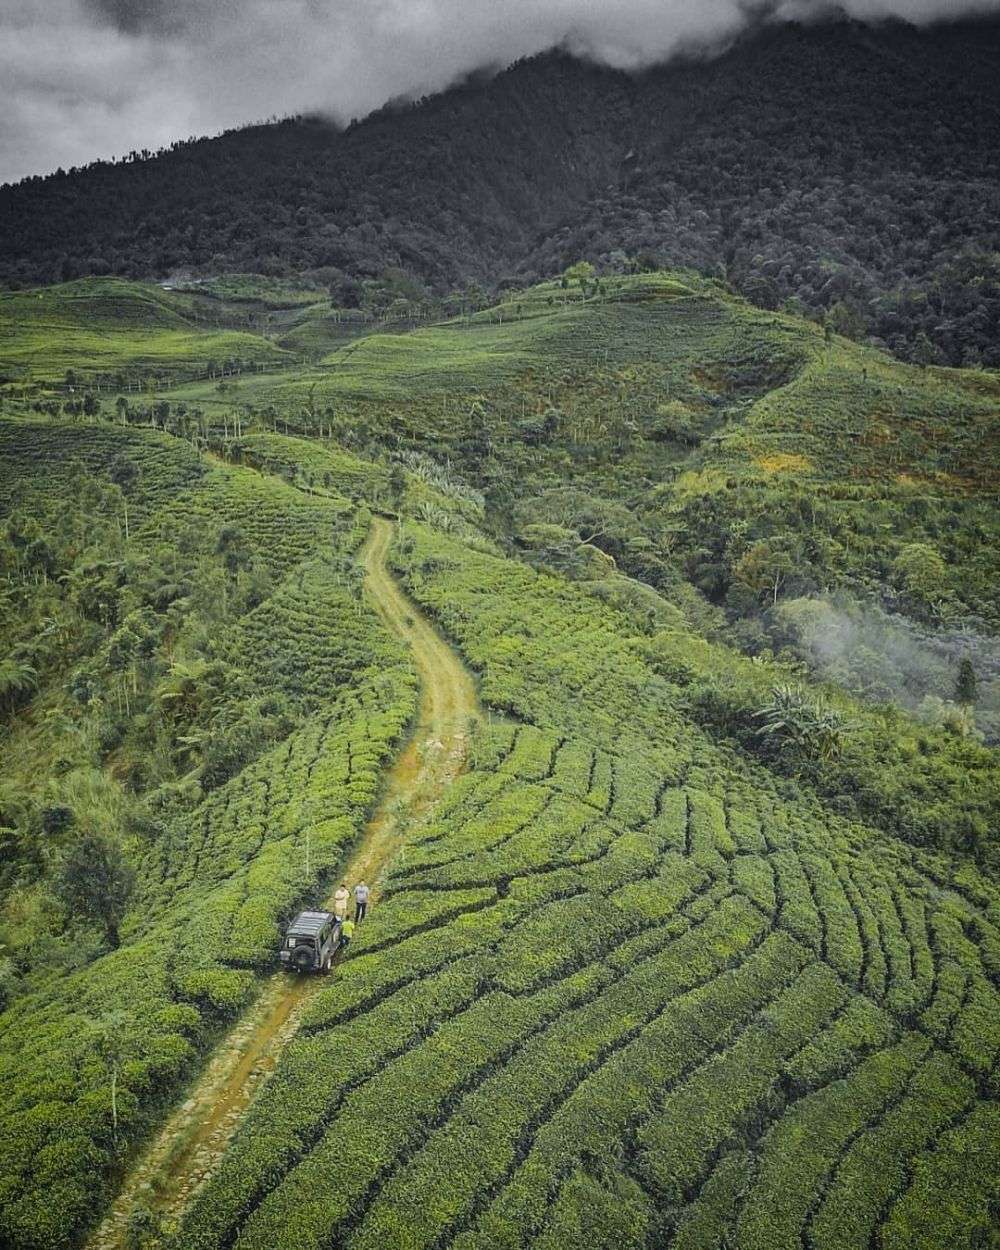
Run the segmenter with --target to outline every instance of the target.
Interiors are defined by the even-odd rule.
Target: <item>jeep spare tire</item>
[[[291,961],[294,967],[300,971],[305,971],[310,969],[314,963],[314,951],[309,946],[301,945],[295,948],[291,957]]]

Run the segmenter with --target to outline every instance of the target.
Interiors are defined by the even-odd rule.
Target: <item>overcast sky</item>
[[[756,14],[809,17],[829,8],[828,0],[0,0],[0,182],[83,163],[271,116],[322,110],[342,122],[364,114],[392,97],[438,90],[474,68],[497,66],[559,44],[620,67],[635,67],[666,59],[680,48],[721,46]],[[899,16],[916,22],[1000,10],[1000,0],[846,0],[842,7],[863,18]]]

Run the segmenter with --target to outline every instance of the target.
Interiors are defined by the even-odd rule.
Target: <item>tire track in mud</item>
[[[259,997],[219,1044],[188,1095],[134,1164],[109,1213],[87,1242],[88,1250],[124,1250],[129,1215],[138,1202],[164,1217],[177,1218],[217,1164],[255,1094],[274,1069],[282,1049],[299,1028],[306,1004],[327,979],[276,973],[264,982]],[[385,626],[408,647],[420,679],[419,707],[414,729],[388,773],[381,801],[356,844],[342,874],[348,880],[369,879],[377,901],[381,876],[403,841],[407,827],[426,814],[465,767],[469,727],[482,716],[474,681],[457,655],[402,590],[386,565],[393,525],[377,516],[359,556],[370,601]]]

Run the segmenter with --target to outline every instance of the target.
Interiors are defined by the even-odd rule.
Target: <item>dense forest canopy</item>
[[[388,108],[341,132],[317,119],[299,118],[26,181],[0,190],[0,279],[14,286],[99,274],[159,277],[175,272],[314,272],[350,294],[353,281],[397,267],[440,292],[473,280],[491,287],[529,282],[584,256],[610,270],[633,260],[688,265],[724,278],[759,304],[828,317],[840,333],[878,338],[899,355],[923,363],[1000,364],[1000,194],[997,177],[1000,148],[1000,22],[963,23],[921,30],[894,23],[876,27],[841,22],[807,27],[784,26],[747,38],[713,61],[672,64],[635,77],[552,54],[521,63],[490,81],[477,80],[411,106]]]

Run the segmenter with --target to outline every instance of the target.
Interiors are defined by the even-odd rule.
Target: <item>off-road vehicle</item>
[[[280,952],[280,961],[285,968],[299,972],[328,972],[335,952],[340,942],[341,924],[334,914],[326,911],[307,911],[299,912],[286,929]]]

